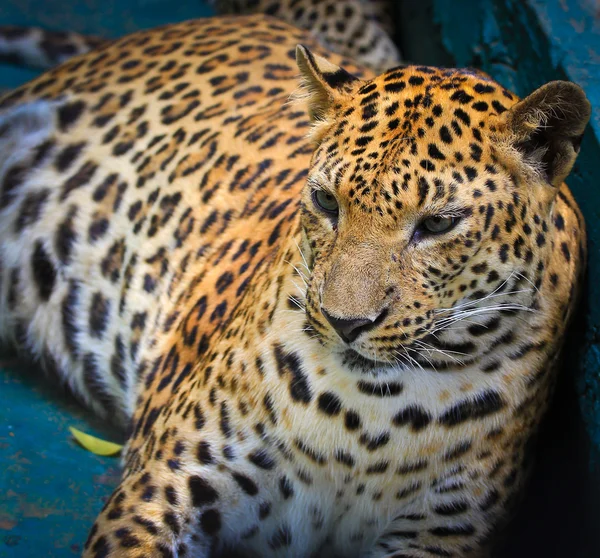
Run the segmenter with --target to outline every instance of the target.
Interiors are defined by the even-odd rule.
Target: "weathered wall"
[[[589,261],[587,286],[579,317],[571,333],[554,404],[541,435],[534,478],[523,509],[513,528],[512,539],[502,556],[587,557],[600,556],[600,540],[596,532],[600,520],[600,5],[591,0],[406,0],[397,3],[397,16],[401,27],[398,39],[408,60],[420,63],[479,67],[519,95],[525,95],[544,83],[557,79],[569,79],[583,86],[593,106],[593,116],[576,167],[567,181],[585,214],[589,239]]]

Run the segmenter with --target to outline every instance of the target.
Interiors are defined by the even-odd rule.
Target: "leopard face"
[[[303,226],[313,268],[307,296],[307,318],[324,343],[344,354],[356,353],[371,363],[397,370],[421,365],[442,371],[450,365],[466,366],[476,361],[487,348],[480,333],[501,330],[506,316],[532,311],[547,263],[546,238],[562,169],[551,169],[554,146],[547,147],[545,162],[525,140],[515,147],[513,132],[507,129],[508,109],[516,104],[516,97],[483,74],[467,70],[444,70],[426,67],[395,68],[372,80],[359,82],[347,74],[325,66],[335,87],[329,97],[321,97],[313,137],[316,147],[303,197]],[[580,130],[573,133],[576,148]],[[305,60],[316,65],[314,56]]]

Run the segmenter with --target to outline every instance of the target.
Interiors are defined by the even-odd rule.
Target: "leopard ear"
[[[310,117],[313,122],[325,120],[328,112],[334,102],[350,92],[352,84],[360,80],[340,67],[319,56],[315,55],[302,45],[297,45],[296,50],[296,60],[302,79],[300,97],[307,98]]]
[[[574,83],[562,81],[553,81],[541,87],[506,111],[501,117],[504,138],[508,141],[509,146],[518,151],[529,166],[546,181],[556,187],[560,186],[571,170],[578,154],[584,131],[591,114],[591,106],[582,89]]]

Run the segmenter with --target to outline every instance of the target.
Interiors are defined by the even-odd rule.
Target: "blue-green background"
[[[200,0],[0,0],[0,25],[37,25],[45,28],[59,31],[70,30],[110,38],[115,38],[140,29],[150,28],[169,23],[213,15],[214,11],[207,2]],[[13,87],[34,77],[38,73],[28,70],[0,66],[0,88]]]
[[[118,434],[87,413],[53,382],[40,380],[40,372],[15,361],[3,360],[0,365],[0,557],[79,556],[87,532],[107,497],[118,482],[119,470],[119,458],[105,458],[96,456],[84,450],[70,436],[68,425],[119,442]]]

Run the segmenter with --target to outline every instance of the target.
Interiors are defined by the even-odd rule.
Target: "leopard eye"
[[[440,216],[433,216],[426,219],[422,222],[420,226],[423,231],[430,234],[439,234],[447,232],[455,226],[460,219],[456,217]]]
[[[326,213],[332,215],[337,215],[339,207],[336,199],[333,195],[329,193],[324,190],[315,190],[312,195],[313,201],[317,207]]]

